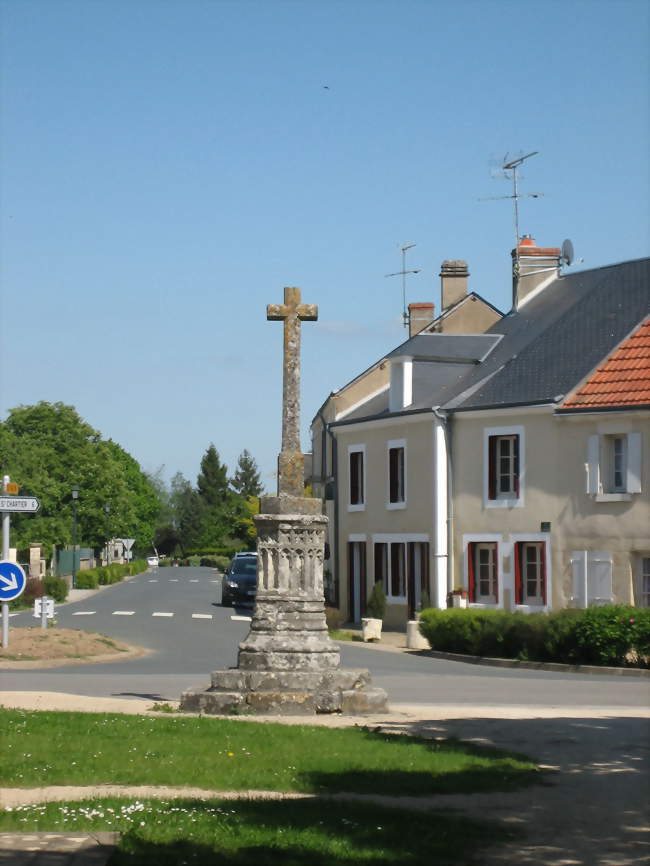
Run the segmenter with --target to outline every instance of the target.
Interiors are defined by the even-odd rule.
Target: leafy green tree
[[[100,433],[85,422],[73,407],[60,403],[41,402],[33,406],[21,406],[11,410],[6,420],[0,424],[0,469],[20,485],[22,494],[39,497],[42,509],[35,515],[16,515],[12,517],[12,545],[23,549],[32,541],[42,541],[48,556],[53,545],[60,547],[72,543],[72,486],[79,488],[77,507],[77,542],[82,545],[102,546],[108,536],[136,538],[135,549],[150,548],[160,506],[156,493],[136,461],[115,442],[102,440]],[[111,505],[108,516],[104,507],[107,502]]]
[[[245,497],[259,497],[263,490],[260,473],[256,461],[245,448],[238,458],[238,464],[232,480],[232,486],[236,492]]]

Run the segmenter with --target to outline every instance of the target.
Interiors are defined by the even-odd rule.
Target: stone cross
[[[283,391],[282,446],[278,461],[278,496],[302,497],[304,493],[304,459],[300,444],[300,353],[301,321],[315,321],[318,317],[318,307],[312,304],[302,304],[300,288],[294,287],[284,287],[284,304],[272,304],[267,306],[267,320],[284,320]]]

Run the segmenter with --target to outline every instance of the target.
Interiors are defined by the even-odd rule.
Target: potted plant
[[[381,581],[377,581],[374,586],[366,605],[366,612],[370,615],[362,619],[362,635],[364,641],[381,640],[382,621],[385,614],[386,604],[386,598],[382,583]]]
[[[468,593],[467,589],[461,587],[457,587],[449,593],[447,601],[448,607],[459,608],[468,608]]]

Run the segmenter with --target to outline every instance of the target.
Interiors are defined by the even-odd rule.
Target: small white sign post
[[[131,550],[134,543],[135,539],[129,538],[122,538],[121,540],[124,546],[126,553],[126,558],[127,562],[130,562],[132,557]]]
[[[54,599],[47,596],[34,599],[34,608],[33,617],[41,619],[41,628],[45,630],[47,629],[47,619],[54,619]]]
[[[4,650],[9,644],[9,602],[22,594],[26,584],[26,576],[22,568],[18,565],[9,561],[10,535],[10,513],[36,513],[40,507],[40,501],[33,497],[22,497],[14,495],[7,495],[10,488],[10,476],[4,475],[2,486],[2,494],[0,498],[0,512],[2,516],[2,554],[0,564],[0,599],[2,603],[2,646]]]

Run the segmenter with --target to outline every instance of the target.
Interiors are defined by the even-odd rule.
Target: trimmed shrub
[[[64,603],[68,595],[68,589],[67,582],[62,577],[46,577],[43,582],[45,594],[53,598],[56,603]]]
[[[386,598],[384,589],[381,581],[376,581],[366,604],[366,611],[368,616],[379,619],[383,619],[385,615],[386,605]]]
[[[76,588],[83,589],[96,589],[99,585],[99,577],[95,568],[83,571],[77,572],[75,581],[76,585]]]
[[[632,663],[648,666],[650,662],[650,610],[619,605],[591,608],[584,610],[565,610],[549,614],[525,614],[494,610],[470,609],[424,610],[420,617],[420,631],[434,650],[487,657],[581,664],[620,666]]]
[[[645,610],[621,605],[611,606],[593,607],[586,610],[576,623],[576,642],[579,661],[588,664],[622,666],[630,654],[637,654],[639,640],[647,614]]]
[[[217,562],[216,557],[204,557],[206,556],[200,558],[200,566],[203,567],[217,568]]]
[[[325,617],[328,630],[335,630],[339,629],[345,620],[343,613],[337,608],[325,606]]]

